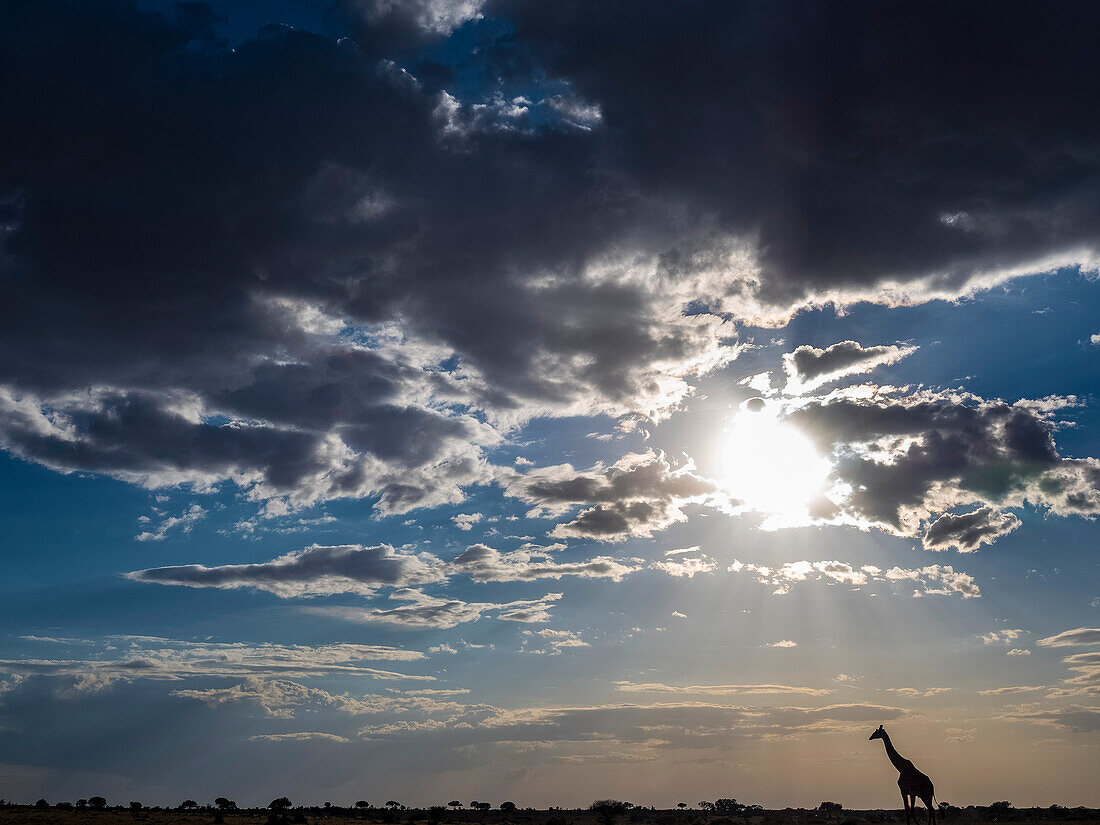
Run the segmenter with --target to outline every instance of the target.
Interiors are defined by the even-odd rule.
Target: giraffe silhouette
[[[899,772],[898,785],[902,796],[906,817],[906,824],[910,825],[915,816],[915,799],[920,798],[928,810],[929,818],[929,825],[935,825],[934,792],[933,784],[929,777],[917,769],[911,761],[901,756],[893,746],[888,735],[882,725],[870,735],[869,740],[882,739],[888,756],[892,764]]]

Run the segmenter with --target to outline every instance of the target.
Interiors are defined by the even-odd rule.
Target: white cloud
[[[520,600],[504,603],[480,603],[435,597],[413,589],[402,589],[391,593],[389,598],[403,603],[392,608],[320,607],[302,609],[307,612],[355,622],[391,624],[411,628],[434,628],[445,629],[480,619],[484,614],[493,614],[502,620],[526,623],[541,623],[549,621],[552,604],[561,598],[561,594],[551,593],[533,600]]]
[[[138,541],[161,541],[167,538],[168,533],[173,529],[178,527],[184,533],[189,533],[196,523],[206,517],[207,511],[198,504],[193,504],[179,516],[163,517],[153,531],[144,531],[133,537]]]

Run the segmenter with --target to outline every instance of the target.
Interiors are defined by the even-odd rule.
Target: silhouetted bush
[[[104,797],[98,796],[92,796],[87,801],[88,806],[94,809],[105,809],[107,806],[107,801]]]

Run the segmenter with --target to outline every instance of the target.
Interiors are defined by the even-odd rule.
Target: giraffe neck
[[[896,750],[893,746],[887,734],[884,731],[882,737],[888,757],[896,769],[903,773],[906,766],[906,761]]]

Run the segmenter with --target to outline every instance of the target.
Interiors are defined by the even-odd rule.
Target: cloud
[[[1047,690],[1047,686],[1007,686],[1003,687],[978,691],[979,695],[1006,695]]]
[[[759,582],[773,587],[775,595],[788,595],[792,585],[810,580],[824,581],[829,584],[846,584],[857,588],[871,581],[896,583],[910,582],[916,586],[915,595],[937,595],[958,594],[966,598],[980,597],[980,589],[969,574],[957,572],[950,566],[933,565],[916,569],[892,568],[884,572],[879,568],[868,564],[858,569],[842,561],[794,561],[775,567],[745,563],[735,560],[728,568],[729,572],[754,574]]]
[[[59,644],[78,645],[82,650],[93,650],[96,658],[29,658],[0,660],[0,671],[18,674],[74,677],[77,681],[77,689],[98,690],[120,681],[127,682],[138,680],[177,681],[194,677],[303,678],[345,674],[383,680],[431,681],[435,677],[405,674],[363,665],[368,661],[413,662],[427,658],[419,651],[381,645],[341,644],[311,646],[264,643],[242,643],[196,642],[144,636],[110,636],[95,640],[62,640]]]
[[[1008,656],[1030,656],[1031,652],[1030,650],[1014,648],[1007,651],[1006,654]]]
[[[903,537],[921,537],[930,550],[954,546],[966,552],[1016,529],[1020,520],[1000,510],[1030,504],[1060,516],[1100,514],[1100,461],[1061,457],[1054,442],[1055,413],[1078,402],[1072,397],[1008,402],[984,399],[964,392],[932,391],[907,392],[869,385],[837,391],[824,398],[798,400],[786,418],[809,435],[833,462],[829,506],[819,508],[822,522],[878,529]],[[978,509],[964,515],[950,515],[951,508],[978,504]]]
[[[764,646],[774,648],[792,648],[797,646],[797,642],[790,640],[782,640],[771,643],[768,643]]]
[[[898,708],[869,704],[839,704],[817,707],[740,706],[685,701],[647,704],[612,704],[576,707],[501,710],[482,721],[483,730],[497,738],[518,741],[577,741],[598,742],[609,737],[626,743],[649,742],[659,730],[662,749],[726,747],[737,742],[798,736],[808,733],[852,730],[869,723],[899,718],[906,712]]]
[[[769,684],[727,684],[676,686],[659,683],[636,683],[621,681],[616,683],[616,689],[623,692],[638,693],[666,693],[692,695],[762,695],[795,694],[814,696],[830,695],[835,690],[800,686]]]
[[[987,645],[1001,643],[1008,643],[1013,642],[1028,631],[1017,628],[1015,629],[1004,629],[992,631],[981,635],[982,642]]]
[[[481,513],[475,513],[465,514],[461,513],[452,517],[451,522],[460,530],[469,532],[474,525],[481,521],[483,517]]]
[[[901,688],[886,688],[887,692],[893,692],[911,698],[925,698],[934,696],[951,691],[953,688],[945,687],[937,687],[921,689],[909,687]]]
[[[481,543],[471,545],[450,563],[450,568],[457,574],[467,573],[477,581],[531,581],[543,578],[560,579],[565,576],[574,576],[584,578],[609,578],[617,582],[639,568],[636,560],[629,559],[620,561],[607,556],[596,557],[586,561],[574,563],[561,563],[553,561],[549,554],[532,545],[527,545],[515,551],[502,553]]]
[[[178,526],[184,534],[190,532],[194,524],[203,519],[207,515],[207,511],[198,504],[193,504],[179,516],[167,516],[161,519],[153,531],[144,531],[133,538],[138,541],[161,541],[167,538],[168,533]]]
[[[1026,710],[1016,711],[1004,714],[999,717],[1006,720],[1030,722],[1036,724],[1052,726],[1078,733],[1094,733],[1100,730],[1100,710],[1093,708],[1076,705],[1071,705],[1064,708],[1049,710]]]
[[[495,614],[501,620],[525,623],[543,623],[549,621],[552,604],[561,598],[561,594],[551,593],[534,600],[520,600],[504,603],[480,603],[436,597],[413,589],[402,589],[391,593],[388,598],[404,603],[394,608],[321,607],[302,608],[307,612],[354,622],[391,624],[413,629],[424,628],[446,629],[477,620],[487,613]]]
[[[691,462],[674,470],[663,452],[648,451],[641,453],[627,454],[609,467],[599,463],[586,471],[578,471],[568,464],[535,469],[523,475],[515,474],[506,482],[505,493],[534,506],[530,515],[563,515],[578,506],[586,507],[572,520],[556,526],[550,535],[561,538],[587,538],[602,541],[621,541],[632,536],[649,536],[687,518],[682,509],[686,504],[707,504],[720,507],[715,483],[697,475]]]
[[[292,27],[271,27],[231,43],[219,37],[214,15],[189,6],[165,15],[132,5],[52,1],[5,8],[0,51],[25,81],[12,87],[7,115],[21,126],[0,151],[5,301],[0,313],[0,446],[15,455],[62,472],[92,472],[151,487],[232,485],[257,502],[283,497],[295,508],[337,498],[370,499],[382,514],[462,502],[469,488],[497,477],[485,454],[512,428],[537,416],[632,415],[659,421],[689,396],[696,380],[738,356],[737,321],[779,324],[800,308],[872,300],[895,305],[973,293],[1019,275],[1096,263],[1095,154],[1090,111],[1091,11],[1059,9],[1041,18],[1013,11],[983,22],[984,40],[975,56],[969,10],[944,3],[916,19],[899,7],[869,30],[854,9],[805,12],[788,0],[748,16],[740,6],[683,10],[652,2],[640,12],[666,43],[692,43],[669,61],[667,47],[626,31],[616,15],[584,3],[483,4],[477,0],[371,0],[353,4],[355,37],[338,40]],[[679,518],[678,498],[571,502],[587,507],[561,534],[599,539],[645,534]],[[460,28],[475,40],[466,74],[483,80],[466,90],[424,54]],[[807,55],[803,69],[776,79],[771,67],[791,53]],[[491,37],[471,22],[493,16],[509,36]],[[113,157],[109,187],[90,157]],[[1076,147],[1054,165],[1051,145]],[[1096,468],[1062,467],[1079,480]],[[1034,96],[1036,81],[1059,94]]]
[[[810,391],[822,385],[851,374],[870,372],[878,366],[896,363],[916,351],[918,347],[884,346],[873,346],[865,347],[854,341],[841,341],[821,350],[806,344],[783,356],[784,370],[788,377],[786,392],[796,394]]]
[[[293,741],[332,741],[345,743],[351,740],[335,734],[320,732],[296,732],[294,733],[272,734],[262,734],[254,735],[249,737],[249,741],[270,741],[274,742]]]
[[[1082,627],[1071,630],[1067,630],[1053,636],[1043,638],[1036,641],[1037,646],[1050,647],[1082,646],[1096,644],[1100,644],[1100,628],[1091,628]]]
[[[922,539],[923,548],[930,550],[946,550],[953,546],[961,552],[969,552],[977,549],[983,544],[991,544],[999,538],[1017,529],[1021,522],[1014,514],[998,512],[988,506],[979,508],[973,512],[956,515],[946,513],[929,525]]]
[[[564,650],[585,647],[592,647],[577,632],[548,628],[536,631],[530,630],[523,630],[522,652],[542,653],[548,650],[551,655],[561,655]],[[531,641],[540,643],[545,647],[541,649],[528,647]]]
[[[205,587],[223,589],[248,588],[269,592],[283,598],[350,593],[371,595],[381,586],[404,587],[438,581],[445,578],[439,560],[427,553],[412,554],[384,544],[366,547],[358,545],[323,546],[315,545],[283,555],[269,562],[208,567],[198,565],[152,568],[129,573],[127,578],[142,582],[201,588]]]
[[[660,570],[674,577],[685,578],[693,578],[697,574],[712,574],[717,568],[717,563],[704,554],[697,557],[682,557],[678,555],[670,559],[653,562],[649,565],[650,569]],[[670,551],[674,553],[684,553],[693,550],[698,551],[698,547],[683,551]]]

